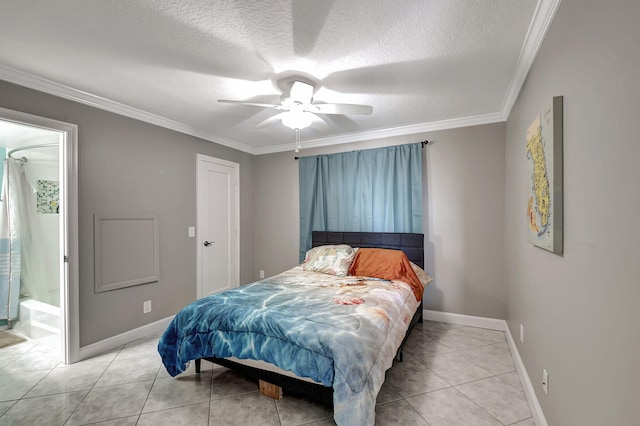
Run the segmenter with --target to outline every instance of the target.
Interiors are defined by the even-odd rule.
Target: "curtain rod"
[[[430,143],[432,142],[430,141],[427,140],[420,142],[422,146],[422,148],[423,148]],[[296,156],[295,155],[294,160],[298,160],[300,158],[305,158],[303,157]]]
[[[42,144],[32,145],[21,147],[15,148],[11,150],[7,153],[7,157],[15,159],[12,155],[13,153],[18,152],[24,150],[39,148],[52,147],[58,147],[60,143],[49,143],[47,144]]]

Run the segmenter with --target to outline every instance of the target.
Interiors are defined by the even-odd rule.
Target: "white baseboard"
[[[536,426],[548,426],[547,422],[534,390],[533,386],[530,379],[518,350],[514,339],[505,321],[505,332],[508,344],[516,365],[516,369],[524,390],[526,396],[530,406]]]
[[[445,322],[445,323],[468,326],[501,331],[506,331],[506,322],[502,320],[490,318],[473,316],[429,310],[423,310],[423,318],[430,321]]]
[[[548,426],[547,422],[536,395],[532,384],[509,328],[505,320],[496,319],[443,312],[428,310],[423,310],[423,318],[426,320],[495,330],[504,331],[506,336],[508,345],[513,357],[518,375],[523,386],[524,392],[532,412],[536,426]]]
[[[175,316],[171,316],[143,326],[109,338],[81,347],[79,353],[79,361],[104,353],[119,346],[129,343],[133,341],[147,336],[151,334],[161,332],[165,330],[173,319]]]

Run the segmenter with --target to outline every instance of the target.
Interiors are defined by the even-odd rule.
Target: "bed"
[[[202,359],[228,367],[260,380],[261,392],[264,384],[329,403],[333,403],[335,420],[338,425],[360,425],[373,424],[375,416],[375,400],[387,369],[391,367],[394,358],[401,360],[403,346],[416,322],[422,321],[422,294],[402,281],[359,276],[341,277],[304,270],[299,266],[276,276],[193,302],[178,313],[161,338],[158,348],[166,369],[173,377],[186,369],[188,361],[195,360],[197,372]],[[402,233],[324,232],[315,231],[312,236],[312,247],[332,246],[337,244],[360,248],[359,255],[372,248],[400,250],[406,255],[405,259],[423,269],[424,260],[423,235]]]

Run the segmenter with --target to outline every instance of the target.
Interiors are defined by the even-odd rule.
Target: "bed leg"
[[[277,400],[281,400],[283,397],[282,387],[278,386],[264,381],[259,379],[259,389],[261,394],[270,398]]]
[[[195,369],[198,374],[201,372],[201,359],[196,359],[195,362]]]

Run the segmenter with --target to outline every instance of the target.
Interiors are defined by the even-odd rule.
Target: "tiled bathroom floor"
[[[203,369],[209,369],[198,375],[193,373],[193,368],[174,379],[166,373],[156,349],[158,334],[131,343],[96,357],[69,366],[59,363],[56,355],[32,341],[0,349],[0,425],[199,425],[334,425],[331,409],[304,399],[288,395],[278,402],[258,394],[257,384],[229,370],[203,362]],[[376,425],[475,425],[508,425],[535,426],[503,332],[426,321],[417,325],[405,347],[404,361],[394,363],[379,394],[376,415]]]

